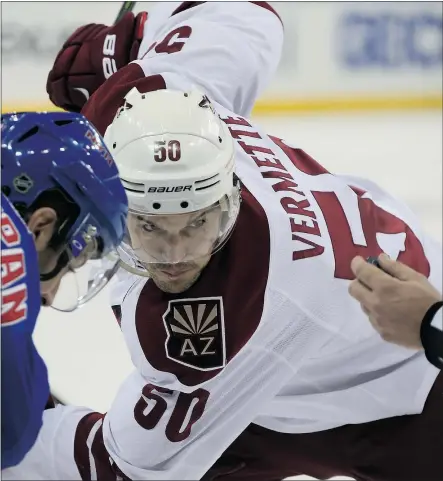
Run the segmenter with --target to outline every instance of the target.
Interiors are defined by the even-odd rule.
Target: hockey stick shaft
[[[124,1],[122,5],[115,21],[114,24],[118,23],[123,16],[128,12],[130,12],[134,9],[136,2],[134,1]]]

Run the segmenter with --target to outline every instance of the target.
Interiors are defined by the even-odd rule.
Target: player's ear
[[[27,223],[28,228],[33,235],[36,248],[37,251],[40,252],[46,249],[52,236],[53,236],[57,220],[57,215],[54,209],[47,207],[42,207],[33,212]]]

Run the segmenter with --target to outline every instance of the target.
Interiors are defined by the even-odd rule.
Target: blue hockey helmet
[[[90,251],[91,240],[97,251],[88,257],[97,259],[112,255],[124,236],[128,206],[126,193],[120,182],[118,170],[99,133],[87,119],[81,114],[61,112],[42,113],[26,112],[1,115],[1,137],[2,191],[23,216],[30,210],[42,194],[49,191],[59,191],[75,208],[75,217],[69,222],[65,222],[64,230],[60,227],[58,241],[65,245],[74,266],[76,259],[81,259],[86,251]],[[89,292],[77,301],[79,305],[85,302],[95,295],[109,280],[109,272],[117,270],[113,267],[105,272],[96,269],[96,277],[88,280]]]

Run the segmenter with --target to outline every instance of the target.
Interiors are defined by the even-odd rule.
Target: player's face
[[[102,269],[97,269],[97,265],[88,262],[102,257],[99,238],[92,238],[88,240],[84,249],[74,256],[67,241],[58,248],[52,248],[51,243],[57,224],[57,215],[53,209],[44,207],[35,211],[28,222],[28,227],[34,235],[34,241],[38,258],[40,279],[44,278],[48,280],[40,281],[41,304],[47,306],[51,306],[58,310],[68,312],[72,311],[78,306],[80,301],[85,302],[99,292],[114,274],[117,266],[115,259],[109,258],[101,264]]]
[[[158,287],[164,292],[175,293],[183,292],[193,285],[206,265],[208,264],[213,247],[218,237],[220,229],[221,209],[217,207],[212,209],[187,214],[173,215],[155,215],[145,216],[134,214],[128,215],[128,226],[132,247],[138,258],[146,268],[150,276]]]

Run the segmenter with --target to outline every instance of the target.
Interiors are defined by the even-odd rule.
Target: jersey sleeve
[[[163,72],[182,76],[207,93],[210,98],[228,109],[245,116],[249,115],[256,99],[268,84],[274,73],[280,60],[283,41],[283,30],[281,20],[271,6],[265,2],[202,2],[198,5],[187,9],[182,7],[168,19],[149,41],[142,45],[137,62],[142,68],[145,76]]]
[[[42,413],[49,398],[48,371],[33,342],[32,335],[40,307],[40,297],[37,258],[32,238],[25,225],[7,198],[2,195],[2,211],[1,215],[2,233],[1,245],[2,275],[1,293],[2,297],[1,370],[1,389],[2,395],[1,406],[2,428],[1,440],[2,450],[2,468],[18,464],[34,443],[42,423]]]
[[[248,115],[261,92],[266,88],[275,71],[280,59],[283,40],[283,28],[277,13],[265,2],[185,2],[162,23],[156,20],[155,27],[147,21],[144,42],[139,53],[139,59],[122,68],[110,77],[89,99],[82,112],[103,134],[112,121],[118,109],[124,102],[125,95],[134,87],[144,93],[160,89],[188,90],[195,86],[204,91],[211,100],[239,114]]]

